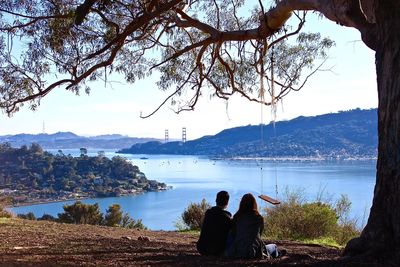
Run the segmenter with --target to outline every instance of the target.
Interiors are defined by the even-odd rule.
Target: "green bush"
[[[44,220],[64,223],[79,224],[83,224],[102,225],[114,227],[120,227],[132,229],[147,229],[142,222],[142,220],[135,220],[130,217],[126,212],[124,215],[119,204],[114,204],[110,206],[106,211],[104,218],[102,213],[100,213],[99,207],[98,203],[92,204],[85,204],[77,200],[74,204],[70,205],[64,205],[64,212],[58,214],[58,218],[52,216],[48,214],[45,214],[37,220]],[[26,214],[18,214],[18,217],[24,219],[36,220],[34,213],[30,212]],[[2,213],[0,208],[0,218]]]
[[[336,232],[334,237],[338,244],[343,245],[344,245],[350,240],[360,235],[360,231],[357,226],[356,221],[350,221],[343,224],[341,224],[337,226]]]
[[[200,230],[202,225],[202,223],[205,213],[207,209],[211,208],[211,205],[204,199],[202,199],[201,203],[190,203],[189,205],[182,214],[181,217],[185,227],[191,230]]]
[[[308,240],[313,239],[330,238],[336,241],[340,245],[344,245],[348,240],[360,234],[357,228],[356,221],[347,219],[351,204],[346,196],[342,196],[335,206],[329,203],[315,202],[305,203],[304,198],[297,194],[289,194],[286,200],[279,205],[265,209],[265,234],[267,238],[272,239]]]
[[[145,230],[148,228],[143,224],[141,219],[135,220],[130,217],[127,213],[125,213],[122,218],[120,225],[121,227],[131,229],[140,229]]]
[[[59,221],[64,223],[83,224],[88,224],[97,225],[101,224],[103,220],[103,216],[100,212],[98,203],[92,204],[94,205],[89,204],[85,204],[79,201],[78,201],[71,205],[63,205],[64,213],[58,213]]]
[[[18,214],[17,217],[23,219],[32,220],[36,220],[36,218],[33,212],[30,212],[26,214]]]
[[[8,203],[9,205],[10,200],[8,198],[4,197],[0,197],[0,218],[4,217],[6,218],[10,218],[12,217],[12,213],[11,213],[5,209],[5,207]]]
[[[118,226],[121,224],[123,213],[122,214],[121,208],[119,204],[113,204],[107,209],[106,214],[104,220],[104,225],[109,226]]]
[[[42,217],[37,218],[38,221],[44,221],[42,220],[48,221],[57,222],[58,219],[51,215],[47,214],[43,214]]]
[[[107,226],[118,227],[128,228],[131,229],[135,228],[136,229],[147,229],[142,222],[142,220],[135,220],[130,217],[126,212],[124,215],[119,204],[113,204],[107,209],[106,214],[104,218],[103,224]]]

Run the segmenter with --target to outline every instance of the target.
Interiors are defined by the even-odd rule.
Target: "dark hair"
[[[219,206],[226,206],[228,203],[229,199],[229,195],[227,191],[221,191],[217,193],[216,200],[216,204]]]
[[[242,198],[240,202],[239,209],[234,216],[237,217],[244,214],[253,213],[257,215],[259,215],[257,203],[255,197],[250,193],[246,193]]]

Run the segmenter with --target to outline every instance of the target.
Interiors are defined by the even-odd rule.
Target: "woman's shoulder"
[[[254,212],[250,212],[248,213],[244,213],[239,215],[237,214],[234,215],[234,219],[248,218],[260,220],[263,220],[262,214],[261,216],[259,213]]]

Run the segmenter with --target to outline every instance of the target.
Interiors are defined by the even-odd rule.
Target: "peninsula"
[[[144,192],[164,190],[168,188],[165,183],[160,183],[154,180],[149,180],[139,168],[122,157],[117,156],[110,159],[100,154],[94,157],[86,156],[86,149],[82,148],[80,157],[65,155],[60,151],[56,154],[46,152],[37,144],[25,145],[19,148],[13,148],[9,143],[2,143],[0,147],[0,195],[10,198],[13,206],[26,204],[98,197],[106,197],[136,194]]]

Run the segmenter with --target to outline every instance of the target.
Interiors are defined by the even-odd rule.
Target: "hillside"
[[[291,120],[255,126],[251,125],[224,130],[213,136],[207,136],[187,142],[173,142],[163,143],[157,141],[135,144],[129,148],[120,150],[119,153],[144,154],[162,154],[207,155],[218,157],[302,157],[329,158],[375,158],[377,154],[377,109],[364,110],[356,109],[352,110],[310,117],[299,117]],[[261,132],[264,133],[261,139]]]
[[[4,195],[12,198],[14,205],[37,202],[95,197],[117,196],[141,193],[141,192],[165,190],[167,188],[164,183],[160,183],[154,180],[150,180],[140,171],[138,167],[125,159],[121,157],[117,156],[110,159],[101,155],[94,157],[89,157],[83,153],[80,157],[74,157],[60,153],[54,155],[45,151],[37,144],[33,144],[29,147],[13,148],[6,144],[0,144],[0,195]]]
[[[35,143],[46,149],[59,149],[78,148],[82,147],[89,148],[116,149],[120,149],[138,143],[158,140],[154,138],[142,138],[130,137],[117,134],[93,136],[94,137],[88,137],[80,136],[70,132],[58,132],[53,134],[21,134],[0,136],[0,143],[8,142],[12,147],[20,147],[24,145],[28,145]]]
[[[340,255],[340,250],[331,248],[285,241],[276,243],[288,251],[288,255],[280,259],[244,260],[238,260],[210,257],[202,257],[197,252],[195,246],[198,236],[194,234],[186,234],[177,232],[151,231],[113,227],[65,224],[42,221],[32,221],[17,219],[0,218],[0,265],[5,266],[268,266],[272,264],[280,266],[296,265],[333,266],[342,266],[332,261]]]
[[[376,266],[398,266],[396,255],[381,252],[380,257],[372,255],[364,255],[352,258],[340,258],[341,250],[335,248],[292,241],[285,241],[263,240],[268,243],[276,243],[279,247],[287,249],[287,253],[284,257],[277,259],[252,259],[254,260],[221,258],[201,256],[196,252],[195,243],[198,238],[197,234],[163,231],[152,231],[114,227],[66,224],[43,221],[33,221],[11,218],[0,218],[0,266],[143,266],[265,266],[345,266],[349,267]]]

